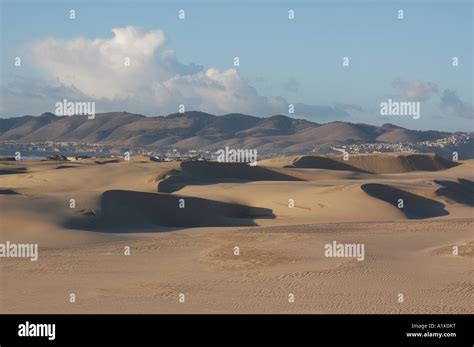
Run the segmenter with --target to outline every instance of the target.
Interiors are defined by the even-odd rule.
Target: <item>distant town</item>
[[[460,149],[472,148],[472,136],[465,133],[455,133],[454,135],[439,139],[430,141],[395,143],[368,143],[345,145],[331,147],[328,152],[347,152],[353,154],[397,152],[414,153],[434,153],[442,155],[447,154],[451,156],[453,151],[456,151]],[[315,148],[312,152],[323,152],[324,148]]]
[[[0,150],[13,158],[17,152],[24,156],[29,156],[22,153],[34,153],[34,157],[68,158],[68,160],[97,156],[102,157],[118,157],[140,155],[148,156],[152,159],[158,161],[210,160],[217,160],[216,150],[202,149],[165,148],[161,149],[152,148],[110,145],[97,143],[59,142],[50,141],[26,143],[20,143],[13,141],[1,141]],[[451,157],[452,153],[460,149],[465,151],[472,152],[473,144],[473,139],[471,135],[466,133],[456,133],[447,137],[432,141],[393,143],[371,143],[345,144],[314,148],[311,153],[299,153],[303,154],[338,154],[346,152],[352,154],[386,153],[391,152],[416,153],[433,153]],[[273,157],[282,156],[284,153],[272,152],[259,153],[259,157]],[[468,157],[473,157],[471,152]]]

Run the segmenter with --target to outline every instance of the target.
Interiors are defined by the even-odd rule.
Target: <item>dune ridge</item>
[[[196,161],[189,161],[180,163],[180,170],[173,170],[159,180],[157,188],[159,192],[165,192],[170,193],[180,189],[188,184],[214,184],[218,182],[234,182],[267,181],[302,181],[303,179],[291,174],[288,172],[281,172],[277,169],[258,166],[250,166],[244,163],[227,163]]]
[[[136,232],[142,231],[147,228],[160,226],[173,227],[250,226],[257,225],[253,222],[253,218],[274,218],[270,209],[228,203],[201,198],[163,193],[154,193],[120,190],[108,190],[100,195],[98,210],[88,210],[79,217],[72,219],[65,223],[66,227],[71,228],[94,230],[103,230],[107,229]]]
[[[436,171],[448,169],[460,164],[433,154],[358,154],[354,155],[350,154],[348,160],[344,160],[342,156],[319,156],[315,155],[309,156],[295,156],[276,158],[264,160],[258,163],[265,166],[293,168],[307,168],[331,170],[340,170],[379,174],[400,173],[405,173],[417,171]]]
[[[445,205],[437,201],[423,197],[418,195],[390,185],[384,184],[371,183],[369,184],[362,184],[361,189],[369,195],[393,205],[401,210],[400,211],[406,215],[408,219],[423,219],[448,215],[450,213],[445,210]]]

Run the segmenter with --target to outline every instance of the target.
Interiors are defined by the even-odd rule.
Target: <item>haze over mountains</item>
[[[302,153],[310,151],[316,146],[322,147],[341,144],[385,142],[390,143],[415,142],[439,139],[451,135],[447,132],[433,131],[415,131],[389,124],[377,126],[344,122],[339,121],[325,124],[320,124],[300,119],[296,119],[281,115],[264,118],[235,113],[219,116],[193,111],[165,116],[150,117],[126,112],[115,112],[96,114],[95,119],[89,119],[85,116],[57,116],[51,113],[44,113],[40,116],[26,116],[14,118],[0,119],[0,141],[14,141],[24,143],[46,141],[96,143],[132,146],[169,147],[187,149],[217,149],[227,146],[235,148],[255,148],[262,152]]]

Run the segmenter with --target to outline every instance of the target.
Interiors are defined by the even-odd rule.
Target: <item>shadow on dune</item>
[[[26,168],[22,167],[18,168],[8,169],[4,169],[0,170],[0,175],[17,174],[26,173]]]
[[[197,161],[181,162],[181,171],[175,172],[162,179],[158,184],[157,188],[158,192],[162,192],[171,193],[181,189],[185,186],[190,184],[195,185],[206,185],[220,183],[244,183],[252,181],[303,181],[302,179],[264,167],[257,166],[253,167],[243,163],[225,163]]]
[[[0,189],[0,195],[21,195],[18,192],[12,189]]]
[[[404,207],[399,210],[409,219],[423,219],[448,215],[450,213],[444,209],[445,205],[437,201],[420,196],[389,185],[381,184],[365,184],[360,187],[366,193],[371,196],[389,203],[398,208],[398,203],[399,199],[403,199],[403,203]]]
[[[75,168],[79,166],[76,165],[60,165],[56,167],[56,169],[60,169]]]
[[[102,165],[106,164],[115,163],[119,163],[123,160],[119,159],[112,159],[108,160],[98,160],[94,161],[94,163]]]
[[[221,202],[207,199],[161,193],[152,193],[118,190],[111,190],[103,193],[100,198],[100,209],[87,216],[83,215],[67,222],[65,226],[74,229],[82,229],[98,231],[130,232],[142,232],[154,227],[177,227],[182,228],[201,227],[236,226],[255,226],[253,218],[276,218],[270,209]]]
[[[399,157],[408,172],[413,171],[439,171],[444,170],[461,165],[461,163],[457,162],[441,157],[438,155],[414,154]]]
[[[210,185],[222,183],[248,183],[248,180],[230,179],[221,178],[209,179],[196,179],[185,176],[178,175],[174,176],[169,176],[165,178],[158,182],[157,189],[158,192],[168,193],[172,193],[178,191],[188,185],[198,185],[196,186],[205,185]]]
[[[382,174],[405,173],[417,171],[436,171],[445,170],[461,164],[430,154],[413,154],[403,155],[381,154],[358,154],[354,155],[349,155],[347,162],[340,156],[328,156],[310,155],[277,159],[269,159],[270,163],[280,163],[281,167],[289,168],[318,169],[342,171],[348,171],[371,174]],[[265,159],[263,163],[265,166]]]
[[[458,182],[456,182],[445,180],[435,180],[434,182],[442,187],[436,190],[436,195],[446,197],[458,203],[465,204],[470,206],[474,206],[474,182],[466,179],[458,179]]]
[[[265,167],[255,166],[250,166],[244,163],[225,163],[198,161],[191,161],[187,162],[182,162],[181,165],[182,173],[190,176],[194,178],[202,178],[206,179],[215,178],[236,179],[254,181],[302,181],[299,178],[272,170]]]
[[[286,168],[306,168],[321,169],[343,171],[350,171],[362,173],[373,173],[370,171],[364,170],[359,168],[331,158],[318,156],[303,156],[297,160],[291,165],[283,166]]]

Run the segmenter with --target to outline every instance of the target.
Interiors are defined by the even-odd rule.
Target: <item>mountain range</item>
[[[228,146],[234,148],[254,148],[262,152],[302,153],[310,151],[316,146],[321,147],[344,144],[385,142],[384,143],[414,142],[434,140],[449,136],[449,132],[431,131],[416,131],[389,124],[378,126],[359,123],[357,124],[338,121],[325,124],[319,124],[306,120],[296,119],[281,115],[264,118],[235,113],[218,116],[201,112],[194,111],[163,116],[150,117],[126,112],[97,113],[94,120],[82,115],[68,116],[57,116],[51,113],[44,113],[39,116],[25,116],[13,118],[0,119],[0,141],[13,141],[24,143],[47,141],[64,142],[97,143],[103,144],[162,148],[199,149],[208,149],[212,150]]]

